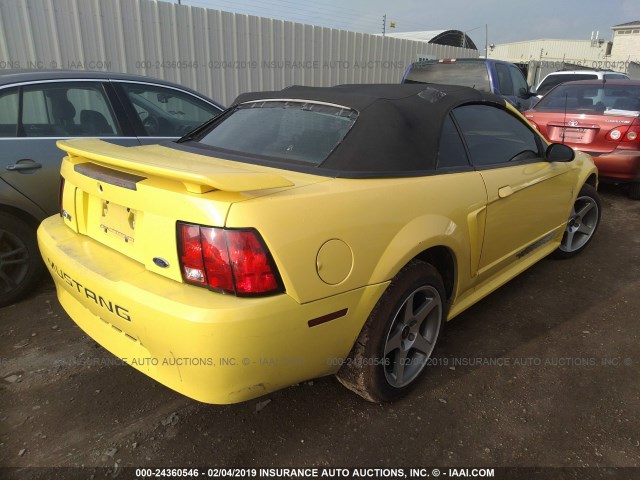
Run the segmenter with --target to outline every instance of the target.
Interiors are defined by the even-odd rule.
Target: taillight
[[[178,222],[178,246],[182,276],[185,282],[196,285],[204,286],[216,291],[243,296],[252,296],[279,293],[283,291],[282,283],[274,262],[258,232],[252,229],[226,229],[202,226]]]
[[[236,293],[241,294],[247,294],[271,292],[278,289],[278,280],[275,274],[272,261],[256,232],[252,230],[229,230],[225,231],[235,283]]]
[[[630,142],[637,141],[640,136],[640,126],[631,126],[629,127],[619,127],[615,128],[608,132],[606,136],[607,140],[619,142]]]
[[[234,286],[231,263],[229,257],[228,248],[224,230],[213,228],[200,227],[200,237],[202,244],[202,254],[204,261],[205,271],[208,287],[218,290],[234,293]]]
[[[629,142],[638,141],[638,140],[640,136],[640,126],[631,126],[626,133],[622,141],[626,141]]]
[[[609,131],[606,137],[609,140],[614,141],[618,141],[622,138],[623,133],[622,129],[618,128],[616,128],[610,131]]]
[[[65,178],[62,176],[60,176],[58,199],[59,212],[62,217],[63,214],[63,196],[65,184]]]

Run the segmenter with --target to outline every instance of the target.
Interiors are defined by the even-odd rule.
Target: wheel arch
[[[0,178],[0,211],[13,216],[27,223],[35,229],[39,224],[47,215],[47,214],[28,198],[14,188],[2,178]]]
[[[579,169],[577,181],[578,181],[577,187],[578,191],[585,184],[589,184],[597,190],[599,181],[597,168],[593,162],[592,158],[586,154],[581,152],[576,152],[576,157],[579,161],[578,163]]]
[[[450,248],[441,245],[428,248],[413,258],[432,265],[442,277],[447,297],[449,301],[453,298],[457,276],[456,254]]]
[[[28,224],[35,229],[36,229],[41,222],[37,218],[30,213],[16,207],[9,205],[4,204],[0,204],[0,212],[10,215],[22,220]]]
[[[393,279],[401,270],[413,260],[420,260],[433,265],[442,277],[445,285],[447,300],[451,301],[456,295],[459,277],[465,265],[470,265],[471,255],[469,247],[468,226],[464,224],[460,224],[445,216],[435,215],[427,215],[416,219],[399,232],[387,247],[380,261],[373,272],[371,279],[372,284]]]
[[[592,173],[585,181],[585,183],[590,185],[597,189],[598,187],[598,178],[596,173]]]

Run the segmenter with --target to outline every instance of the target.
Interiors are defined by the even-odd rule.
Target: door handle
[[[513,188],[510,186],[503,186],[505,187],[501,187],[498,191],[498,195],[500,198],[504,198],[509,196],[513,194],[514,192]]]
[[[5,168],[9,171],[26,171],[38,169],[42,168],[42,164],[32,161],[28,161],[30,162],[18,163],[11,165],[9,165]]]

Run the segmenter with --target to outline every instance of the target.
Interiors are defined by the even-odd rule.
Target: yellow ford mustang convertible
[[[424,372],[444,322],[449,320],[545,256],[571,257],[587,247],[599,223],[601,207],[597,191],[597,171],[590,157],[559,144],[549,144],[501,98],[461,86],[423,85],[349,85],[326,88],[291,87],[281,91],[242,94],[227,111],[176,142],[153,146],[123,147],[96,140],[70,140],[57,143],[67,154],[61,167],[60,214],[44,221],[37,234],[42,255],[55,281],[60,302],[74,321],[91,337],[126,362],[165,385],[199,401],[222,404],[244,401],[313,377],[335,374],[344,385],[370,401],[395,400],[412,388]]]

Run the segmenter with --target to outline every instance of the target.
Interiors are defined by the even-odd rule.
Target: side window
[[[450,116],[446,117],[439,143],[437,166],[438,169],[450,167],[456,167],[469,166],[467,154],[459,134]]]
[[[188,93],[173,89],[154,85],[130,83],[120,83],[127,97],[131,102],[142,124],[146,136],[179,137],[190,131],[221,112],[218,108]]]
[[[19,96],[18,88],[11,88],[13,89],[0,90],[0,137],[15,137],[17,133],[18,118]]]
[[[497,73],[498,81],[498,86],[500,94],[505,96],[514,94],[513,86],[510,73],[507,65],[499,63],[495,65]]]
[[[521,70],[517,66],[510,65],[509,68],[512,77],[514,94],[520,96],[525,95],[528,91],[528,85]]]
[[[542,157],[533,131],[520,120],[506,111],[494,106],[484,105],[467,105],[456,108],[453,112],[470,152],[472,163],[478,166],[508,164],[516,162],[536,159]]]
[[[105,95],[101,85],[97,82],[85,83],[52,83],[24,87],[23,94],[22,124],[25,137],[45,136],[60,137],[79,137],[112,136],[120,134],[118,126]]]

